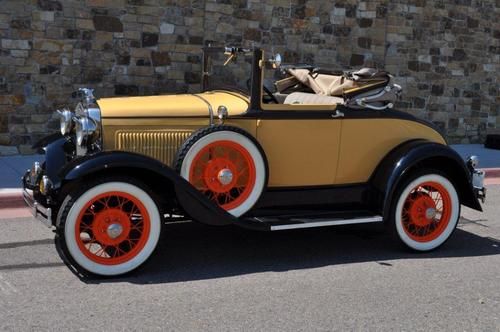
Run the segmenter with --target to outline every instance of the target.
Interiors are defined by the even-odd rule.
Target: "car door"
[[[257,120],[257,138],[264,150],[269,164],[269,187],[297,187],[330,185],[334,184],[337,168],[339,153],[342,123],[341,118],[337,117],[334,108],[325,111],[323,107],[323,111],[306,110],[300,111],[285,110],[263,111],[263,116]]]

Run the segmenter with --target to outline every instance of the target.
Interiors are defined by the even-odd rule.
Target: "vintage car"
[[[409,114],[392,109],[401,89],[387,72],[369,69],[347,72],[334,71],[307,65],[283,65],[279,54],[267,57],[261,48],[209,47],[203,48],[202,93],[95,99],[90,89],[81,89],[75,94],[80,100],[74,111],[60,110],[60,132],[40,140],[34,147],[45,152],[45,163],[35,163],[23,178],[24,196],[34,215],[56,231],[56,244],[65,261],[83,275],[120,275],[138,268],[150,257],[158,243],[163,226],[169,222],[192,220],[211,225],[235,225],[254,230],[270,231],[350,224],[384,222],[396,240],[416,251],[429,251],[442,245],[456,228],[462,205],[478,210],[482,210],[479,200],[485,198],[484,173],[476,169],[479,160],[471,156],[466,162],[447,145],[446,139],[434,125]],[[246,68],[249,79],[241,79]]]

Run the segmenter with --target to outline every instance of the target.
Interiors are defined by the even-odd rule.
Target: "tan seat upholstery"
[[[326,105],[343,104],[345,99],[338,97],[328,96],[322,95],[318,95],[313,93],[295,92],[288,95],[285,100],[283,104],[294,104],[317,105]]]
[[[333,75],[317,74],[311,75],[310,71],[306,69],[289,69],[288,73],[297,80],[306,86],[312,89],[315,93],[319,95],[334,96],[342,96],[344,90],[351,89],[357,87],[358,85],[355,81],[344,78],[346,77]]]

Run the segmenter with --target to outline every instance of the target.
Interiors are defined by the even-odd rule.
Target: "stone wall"
[[[31,153],[30,145],[41,136],[58,129],[53,111],[69,102],[68,97],[76,88],[86,86],[95,88],[98,96],[156,94],[170,92],[194,92],[199,90],[202,45],[210,41],[263,46],[266,50],[284,53],[286,62],[307,62],[339,69],[373,66],[391,71],[404,89],[404,97],[397,107],[434,122],[446,132],[451,142],[481,142],[487,127],[500,127],[499,103],[500,35],[500,12],[498,0],[423,0],[401,1],[246,0],[0,0],[0,154]]]

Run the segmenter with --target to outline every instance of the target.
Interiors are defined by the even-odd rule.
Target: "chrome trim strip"
[[[213,109],[211,105],[206,99],[201,96],[197,94],[194,94],[192,95],[197,97],[205,103],[208,107],[209,114],[210,120],[210,126],[214,125],[214,114]]]
[[[305,222],[297,224],[279,225],[275,226],[271,226],[270,231],[294,229],[309,228],[328,226],[342,225],[355,224],[367,223],[382,222],[383,220],[382,216],[374,216],[372,217],[352,219],[347,219],[327,220],[311,222],[307,222],[307,219],[295,219],[298,221],[304,220]]]

